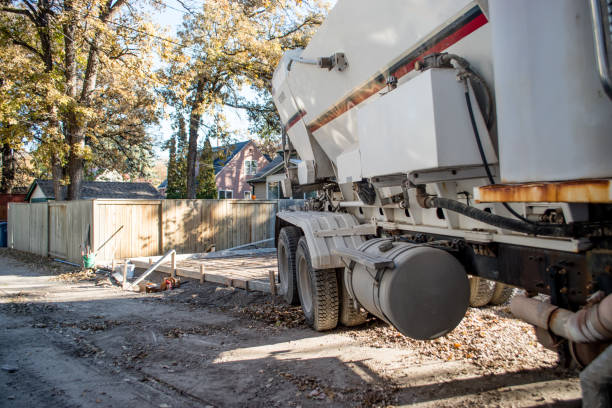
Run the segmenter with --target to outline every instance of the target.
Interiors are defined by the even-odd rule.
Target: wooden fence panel
[[[94,200],[93,205],[94,227],[93,240],[96,251],[122,226],[121,231],[104,246],[96,256],[97,261],[109,261],[116,258],[122,258],[142,256],[154,256],[162,253],[161,242],[161,204],[159,200]]]
[[[93,224],[93,205],[91,200],[79,200],[77,201],[67,201],[48,203],[49,210],[48,214],[48,241],[49,255],[60,258],[66,259],[76,263],[80,263],[82,258],[81,254],[87,235],[87,229],[90,228],[90,241],[93,245],[93,232],[95,228]]]
[[[48,207],[47,203],[34,203],[29,205],[30,215],[29,221],[30,247],[29,252],[42,256],[48,256]]]
[[[277,205],[277,201],[235,200],[162,200],[162,224],[163,252],[174,248],[180,253],[193,253],[205,251],[210,244],[214,244],[217,250],[225,249],[273,237],[274,227],[274,221]]]
[[[47,207],[47,203],[25,204],[16,204],[12,203],[9,205],[8,224],[9,228],[7,232],[8,246],[15,249],[43,256],[47,255],[48,240]]]
[[[26,204],[11,203],[9,211],[9,246],[24,251],[61,258],[80,263],[82,247],[89,227],[92,248],[96,250],[116,231],[123,225],[123,229],[97,254],[97,261],[109,261],[110,259],[159,255],[170,249],[175,249],[180,253],[191,253],[204,252],[212,243],[219,250],[273,238],[276,213],[279,207],[285,209],[301,205],[301,200],[273,201],[249,200],[81,200],[72,201]]]
[[[14,203],[10,203],[8,207],[8,232],[7,230],[8,247],[25,252],[30,252],[30,208],[29,204]]]

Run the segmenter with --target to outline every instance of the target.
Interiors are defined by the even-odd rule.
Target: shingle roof
[[[213,152],[217,153],[226,152],[225,157],[216,157],[213,162],[213,164],[215,175],[219,173],[224,166],[238,153],[247,145],[251,142],[249,139],[248,141],[240,142],[231,145],[212,147]]]
[[[250,184],[258,182],[265,181],[266,177],[271,174],[278,169],[282,168],[284,161],[283,157],[279,153],[272,161],[265,166],[257,173],[253,177],[246,182]]]
[[[159,199],[163,198],[162,194],[149,183],[143,182],[110,182],[84,181],[81,186],[80,199],[101,199],[105,198],[112,199]],[[52,180],[41,180],[37,179],[33,183],[25,200],[29,200],[32,193],[36,185],[40,188],[48,199],[55,199]],[[65,185],[61,190],[65,196]]]

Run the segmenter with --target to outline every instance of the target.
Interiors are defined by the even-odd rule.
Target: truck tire
[[[316,331],[330,330],[336,327],[338,323],[339,306],[338,283],[336,272],[334,269],[313,269],[310,255],[305,237],[300,237],[296,252],[296,265],[298,293],[304,314],[306,323]]]
[[[510,286],[497,282],[496,281],[495,288],[493,294],[489,303],[493,305],[501,305],[509,301],[512,296],[513,296],[514,292],[514,287]]]
[[[469,303],[471,307],[481,307],[487,305],[491,300],[495,287],[495,282],[482,278],[474,276],[469,276],[470,292],[470,296]]]
[[[296,278],[296,251],[298,242],[301,234],[299,228],[290,226],[281,229],[278,240],[277,251],[278,269],[280,284],[280,293],[287,302],[292,305],[299,305],[299,301]]]
[[[340,296],[340,303],[339,310],[340,308],[339,320],[340,324],[349,327],[360,325],[366,322],[367,318],[367,312],[358,307],[356,309],[354,300],[350,296],[348,291],[344,283],[344,272],[342,269],[338,274],[338,281]]]

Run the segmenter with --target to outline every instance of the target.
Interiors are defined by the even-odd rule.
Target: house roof
[[[240,142],[230,145],[213,147],[212,150],[214,153],[218,153],[225,152],[225,157],[220,157],[218,156],[214,159],[213,164],[215,175],[219,173],[228,162],[246,146],[251,142],[249,139],[248,141]]]
[[[111,199],[158,199],[163,198],[162,194],[150,183],[142,182],[112,182],[84,181],[81,186],[80,199],[100,199],[104,198]],[[49,199],[55,199],[52,180],[42,180],[36,179],[31,185],[25,200],[29,200],[36,186],[40,188],[44,194]],[[65,196],[66,191],[66,187],[62,185],[62,192]]]
[[[272,161],[262,168],[259,172],[254,175],[252,179],[248,180],[247,183],[251,184],[259,182],[265,182],[267,176],[276,173],[278,170],[283,168],[284,164],[284,160],[281,155],[277,155]]]
[[[213,166],[215,175],[217,175],[225,166],[228,163],[243,149],[253,141],[250,140],[245,141],[223,146],[212,147],[212,151],[217,154],[213,161]],[[167,178],[157,188],[167,188]],[[272,160],[269,155],[263,154],[264,158],[270,162]]]

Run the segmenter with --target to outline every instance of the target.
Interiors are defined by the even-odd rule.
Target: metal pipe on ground
[[[513,299],[510,306],[512,313],[517,317],[535,326],[548,330],[557,335],[577,343],[592,343],[612,340],[612,294],[593,306],[582,309],[575,313],[535,299],[519,296]]]
[[[132,288],[136,286],[152,273],[155,269],[165,261],[167,257],[172,255],[173,257],[172,266],[173,264],[173,270],[176,271],[176,257],[175,259],[176,250],[172,249],[162,256],[156,263],[151,266],[137,279],[128,287]]]

